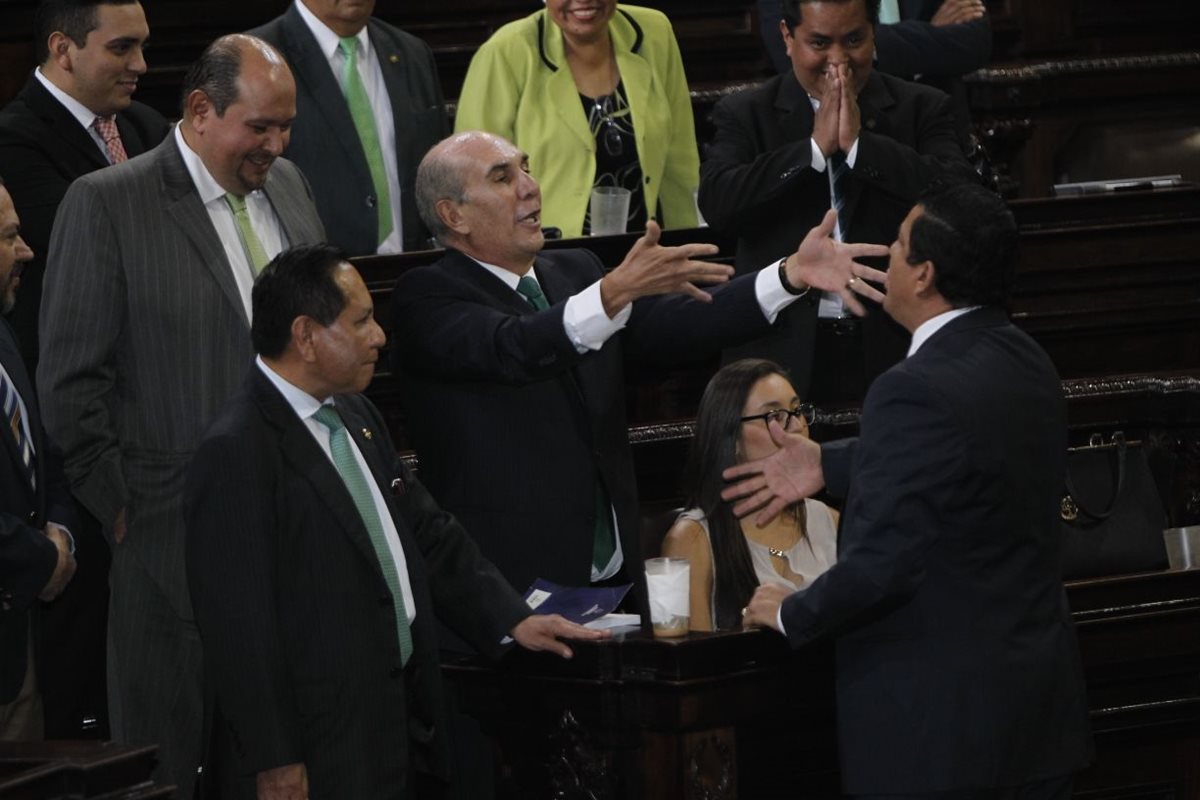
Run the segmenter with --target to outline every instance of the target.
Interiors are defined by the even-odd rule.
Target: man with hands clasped
[[[757,511],[760,525],[791,503],[823,488],[845,499],[837,564],[795,593],[773,585],[760,585],[743,614],[745,623],[778,629],[797,647],[826,635],[836,636],[839,741],[844,790],[854,796],[1045,800],[1069,798],[1072,776],[1092,755],[1079,650],[1060,577],[1058,508],[1066,445],[1065,404],[1056,370],[1036,342],[1010,323],[1004,310],[1015,274],[1016,225],[1002,201],[981,187],[963,185],[929,192],[908,214],[891,249],[884,310],[914,335],[908,357],[879,377],[866,396],[858,438],[822,444],[769,426],[779,450],[767,458],[729,468],[724,477],[740,481],[722,493],[739,516]]]
[[[958,142],[948,97],[938,91],[876,72],[872,65],[879,0],[785,0],[780,29],[793,70],[723,99],[712,112],[716,133],[702,168],[698,202],[705,219],[715,228],[738,234],[737,271],[750,271],[792,252],[801,238],[833,208],[838,214],[833,236],[841,241],[888,243],[920,192],[933,182],[969,180],[973,174]],[[765,357],[787,367],[799,395],[818,403],[858,401],[872,379],[902,356],[908,335],[883,314],[870,314],[858,322],[835,293],[812,293],[785,311],[771,332],[744,346],[727,349],[725,358]]]

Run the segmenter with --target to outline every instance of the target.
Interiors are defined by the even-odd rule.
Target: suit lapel
[[[9,379],[24,403],[28,417],[27,423],[31,436],[37,473],[38,495],[44,491],[44,482],[41,468],[44,442],[39,434],[40,423],[34,403],[34,390],[26,372],[19,352],[6,322],[0,321],[4,328],[0,333],[0,360]],[[14,465],[15,474],[25,475],[27,471],[23,458],[18,449],[17,442],[2,406],[3,398],[0,394],[0,426],[3,430],[2,438],[6,449]],[[22,483],[26,492],[32,500],[36,500],[34,488],[27,480]]]
[[[781,77],[775,101],[775,107],[783,142],[799,141],[811,137],[815,118],[811,103],[806,93],[794,76],[786,75]]]
[[[315,497],[323,503],[338,522],[338,527],[369,564],[381,587],[387,589],[377,556],[359,512],[340,475],[329,458],[322,450],[307,427],[296,415],[293,409],[255,365],[250,380],[250,388],[264,417],[279,431],[280,452],[293,470],[309,484]],[[352,423],[347,419],[348,430]]]
[[[878,135],[889,136],[888,113],[895,105],[895,100],[876,74],[872,73],[858,98],[862,129]],[[855,178],[848,182],[848,189],[842,213],[847,221],[842,226],[843,235],[847,234],[853,222],[856,208],[863,193],[864,184]]]
[[[67,146],[79,152],[96,169],[108,166],[108,161],[88,132],[80,125],[78,121],[32,74],[22,93],[29,108],[40,117],[50,130]]]
[[[293,4],[284,15],[282,27],[287,40],[293,69],[298,82],[305,86],[309,95],[320,110],[320,116],[333,131],[335,137],[350,161],[361,161],[363,172],[367,170],[365,155],[341,88],[325,54],[320,51],[318,43]],[[376,41],[372,38],[373,47]]]
[[[200,254],[203,263],[248,328],[249,324],[244,305],[223,246],[206,209],[201,202],[172,132],[154,152],[167,200],[167,209],[185,235]]]
[[[263,190],[278,218],[285,237],[284,248],[310,241],[312,236],[308,218],[302,211],[302,207],[293,195],[280,186],[278,175],[274,168],[268,174]]]
[[[534,313],[533,307],[503,281],[485,269],[468,256],[456,250],[447,250],[447,254],[439,268],[481,291],[497,306],[505,310],[520,314]]]

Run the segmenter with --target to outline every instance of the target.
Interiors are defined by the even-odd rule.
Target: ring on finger
[[[858,280],[857,276],[852,275],[849,279],[846,284],[847,288],[852,288],[856,284]]]

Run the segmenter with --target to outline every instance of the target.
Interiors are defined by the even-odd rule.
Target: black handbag
[[[1168,562],[1163,534],[1166,523],[1166,512],[1156,486],[1144,451],[1138,442],[1127,442],[1122,432],[1115,432],[1107,444],[1097,433],[1088,446],[1068,449],[1064,492],[1061,503],[1062,533],[1062,572],[1065,579],[1074,579],[1115,575],[1166,569]]]

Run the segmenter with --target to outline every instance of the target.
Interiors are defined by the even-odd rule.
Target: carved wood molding
[[[1152,55],[1115,57],[1062,59],[1018,66],[992,67],[979,70],[964,77],[966,83],[989,84],[1027,82],[1065,76],[1078,76],[1112,72],[1141,71],[1194,67],[1200,67],[1200,51],[1181,52]]]

